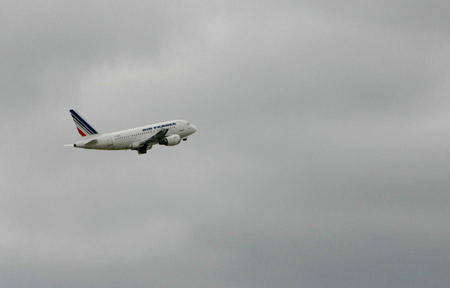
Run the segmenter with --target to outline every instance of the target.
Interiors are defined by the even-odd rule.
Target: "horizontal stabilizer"
[[[98,142],[98,140],[96,139],[94,139],[90,141],[85,144],[86,145],[94,144]]]

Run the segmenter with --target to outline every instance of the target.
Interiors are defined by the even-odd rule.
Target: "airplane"
[[[174,146],[179,144],[181,140],[186,141],[190,135],[196,132],[197,127],[185,120],[173,120],[139,127],[105,134],[99,132],[91,125],[75,110],[71,108],[70,112],[78,132],[83,139],[73,144],[68,144],[64,146],[88,149],[107,150],[136,150],[139,155],[144,154],[156,144],[168,146]]]

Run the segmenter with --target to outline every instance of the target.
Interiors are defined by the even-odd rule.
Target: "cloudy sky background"
[[[450,260],[450,16],[450,3],[439,1],[206,1],[4,1],[0,10],[0,124],[2,135],[0,154],[0,287],[409,287],[448,287]],[[187,119],[199,128],[188,141],[174,147],[155,147],[145,156],[132,151],[113,152],[81,150],[61,146],[79,140],[68,109],[77,108],[98,131],[109,132],[172,119]]]

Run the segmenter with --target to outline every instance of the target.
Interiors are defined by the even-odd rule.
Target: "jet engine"
[[[181,141],[181,140],[180,136],[175,134],[167,137],[163,139],[158,143],[161,145],[170,146],[174,146],[179,144]]]

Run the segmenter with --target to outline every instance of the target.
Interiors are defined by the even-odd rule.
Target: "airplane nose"
[[[191,124],[192,130],[193,128],[193,132],[194,134],[197,130],[197,127],[196,126]]]

